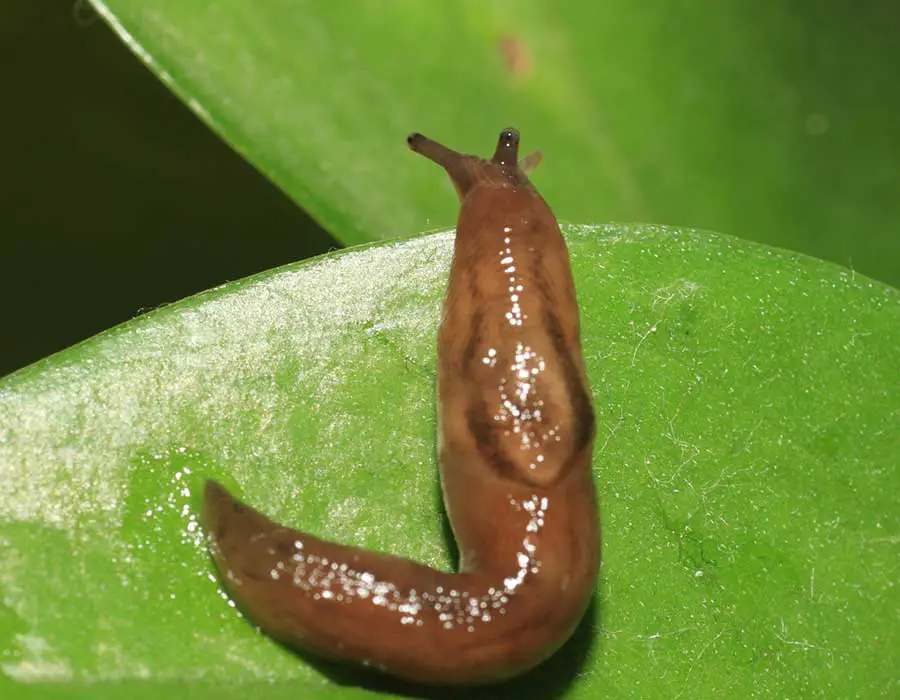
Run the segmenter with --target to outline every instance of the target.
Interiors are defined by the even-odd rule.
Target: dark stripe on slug
[[[473,313],[473,316],[468,331],[468,337],[464,351],[461,359],[462,363],[461,371],[464,377],[471,379],[475,365],[476,355],[482,340],[483,311],[478,310]]]
[[[544,308],[543,321],[556,353],[556,359],[563,374],[572,412],[574,444],[574,452],[579,452],[589,444],[594,437],[595,425],[595,417],[590,395],[586,391],[584,381],[566,344],[558,317],[552,309]]]
[[[468,300],[471,308],[478,309],[483,308],[484,297],[475,275],[469,274],[467,276],[468,285],[467,283],[469,298]]]
[[[518,474],[516,467],[506,454],[498,439],[500,429],[497,425],[491,424],[488,418],[490,414],[484,402],[473,402],[470,406],[467,413],[467,420],[468,426],[474,438],[479,452],[484,460],[485,465],[490,467],[499,475],[505,478],[512,479],[516,478]]]
[[[529,281],[537,290],[541,298],[542,306],[552,308],[556,308],[556,296],[555,291],[551,286],[550,282],[539,267],[531,271],[534,278]]]

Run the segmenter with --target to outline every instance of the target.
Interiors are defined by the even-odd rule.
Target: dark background
[[[228,281],[337,248],[338,244],[299,208],[207,128],[137,59],[86,3],[69,0],[0,0],[0,83],[5,96],[0,114],[3,153],[0,228],[0,377],[145,311]]]

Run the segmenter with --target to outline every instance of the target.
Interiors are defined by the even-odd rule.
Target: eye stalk
[[[495,153],[490,160],[457,152],[417,132],[412,133],[406,138],[409,148],[443,167],[449,175],[461,200],[465,198],[471,190],[481,184],[487,184],[494,187],[530,187],[527,175],[541,160],[541,154],[537,152],[527,155],[520,164],[518,157],[520,135],[517,129],[510,127],[500,133]]]
[[[496,164],[509,167],[514,167],[518,164],[519,134],[517,129],[510,127],[502,131],[499,137],[497,146],[492,161]]]

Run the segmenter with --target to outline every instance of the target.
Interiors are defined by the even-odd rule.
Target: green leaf
[[[666,0],[593,2],[356,2],[350,11],[344,3],[295,0],[188,2],[181,0],[92,0],[94,4],[145,61],[199,115],[343,243],[360,243],[452,225],[456,212],[449,183],[430,164],[402,151],[405,134],[419,130],[457,149],[482,155],[492,152],[498,130],[511,124],[522,129],[523,148],[543,150],[547,164],[535,171],[535,183],[561,218],[571,221],[645,221],[692,225],[787,247],[846,264],[897,285],[900,238],[895,233],[900,214],[900,134],[892,118],[900,109],[892,66],[900,59],[896,4],[844,5],[760,0],[751,4],[698,0],[687,5]]]
[[[273,517],[339,541],[385,550],[443,567],[449,565],[436,484],[433,366],[440,307],[451,250],[451,235],[441,234],[344,252],[260,274],[149,313],[0,381],[0,670],[7,680],[2,697],[18,700],[38,691],[65,697],[368,698],[372,692],[335,683],[249,626],[223,600],[196,528],[201,480],[214,477]],[[897,369],[900,364],[900,293],[830,264],[713,234],[661,227],[571,227],[567,233],[582,310],[584,347],[599,420],[594,465],[601,501],[604,547],[603,577],[586,635],[528,678],[505,688],[511,698],[570,683],[566,698],[882,697],[898,692],[900,586],[895,585],[900,538]],[[584,652],[584,666],[573,680],[571,665]]]

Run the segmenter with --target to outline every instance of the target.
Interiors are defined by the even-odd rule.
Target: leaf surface
[[[453,239],[449,233],[336,253],[241,280],[154,311],[0,380],[0,669],[15,700],[38,693],[68,697],[250,697],[363,698],[376,690],[339,685],[252,629],[222,598],[196,527],[201,481],[212,476],[272,517],[332,539],[450,566],[436,482],[434,372],[436,332]],[[587,226],[566,228],[582,311],[584,348],[598,416],[594,469],[600,494],[604,546],[602,580],[587,632],[544,667],[502,691],[510,696],[566,687],[566,698],[879,697],[897,690],[900,590],[895,584],[900,531],[896,369],[900,364],[900,293],[831,264],[714,234],[655,227]]]

